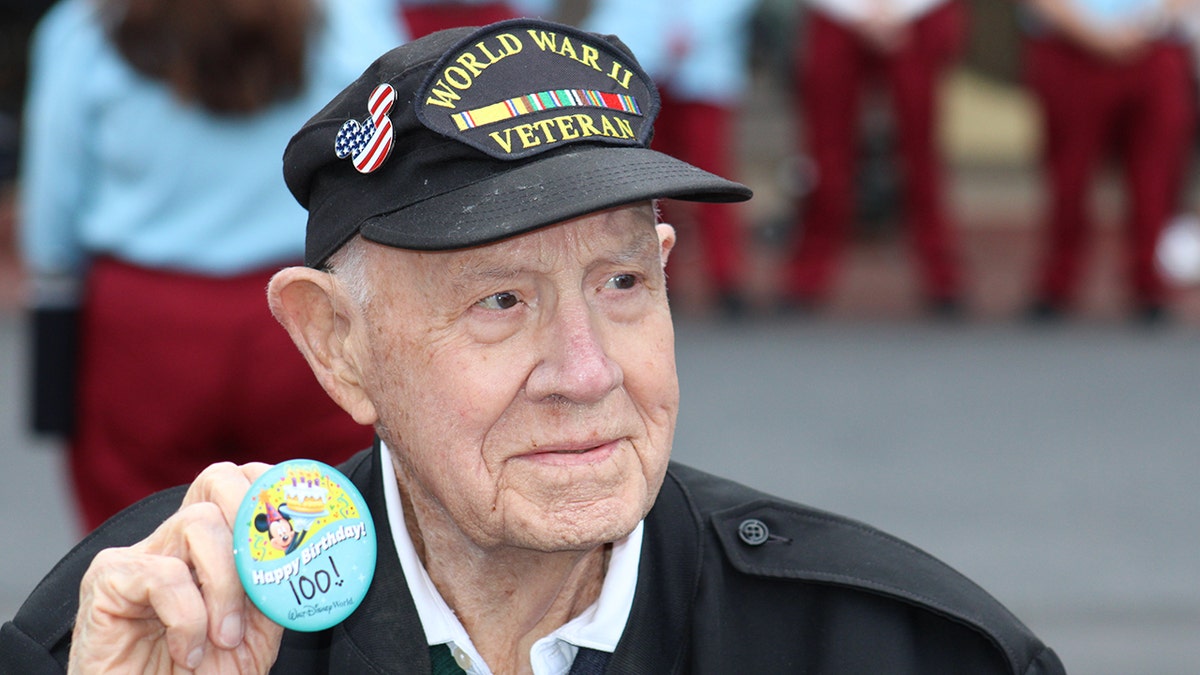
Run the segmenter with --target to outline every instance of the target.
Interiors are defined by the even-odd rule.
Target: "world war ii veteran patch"
[[[595,36],[569,27],[529,22],[508,22],[474,34],[449,51],[434,65],[414,101],[418,119],[433,131],[473,147],[499,159],[517,159],[574,143],[647,146],[660,105],[658,94],[650,79],[633,60],[609,43]]]

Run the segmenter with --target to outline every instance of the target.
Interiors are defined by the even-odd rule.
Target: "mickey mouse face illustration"
[[[260,500],[265,508],[265,512],[257,514],[254,520],[254,527],[259,531],[267,534],[269,543],[272,547],[289,554],[300,543],[290,519],[285,516],[269,500],[265,491],[260,494]]]
[[[339,131],[335,140],[335,152],[338,157],[344,159],[349,157],[358,171],[365,174],[370,173],[377,169],[389,155],[393,145],[394,131],[392,123],[388,115],[394,106],[397,96],[393,87],[385,83],[377,86],[369,97],[368,104],[369,116],[361,122],[354,119],[346,121]]]
[[[269,523],[269,540],[271,545],[282,551],[288,551],[295,534],[290,522],[284,519]]]

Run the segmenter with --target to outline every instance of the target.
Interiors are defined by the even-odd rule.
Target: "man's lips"
[[[578,464],[588,464],[607,459],[616,451],[620,443],[619,439],[599,443],[579,444],[551,444],[540,446],[529,452],[518,456],[518,459],[534,461],[539,463],[563,465]]]

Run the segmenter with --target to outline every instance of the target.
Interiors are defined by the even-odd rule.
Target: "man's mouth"
[[[582,462],[589,463],[606,459],[619,447],[620,440],[613,440],[600,443],[582,444],[550,444],[534,447],[531,451],[524,454],[520,458],[551,464],[570,464]]]

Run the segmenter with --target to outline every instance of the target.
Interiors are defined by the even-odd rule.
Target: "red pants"
[[[1060,38],[1050,36],[1028,40],[1025,49],[1028,80],[1042,107],[1045,126],[1044,166],[1049,186],[1050,210],[1047,225],[1047,247],[1038,287],[1039,299],[1058,307],[1071,303],[1078,289],[1089,231],[1089,186],[1094,172],[1111,150],[1117,154],[1127,187],[1129,208],[1125,227],[1127,264],[1135,300],[1144,305],[1162,305],[1166,290],[1155,264],[1155,245],[1166,220],[1176,211],[1193,142],[1195,108],[1191,57],[1185,45],[1165,41],[1152,45],[1147,52],[1126,64],[1104,61]]]
[[[924,291],[932,299],[954,299],[959,293],[960,278],[953,232],[943,206],[943,169],[937,146],[937,90],[941,75],[960,53],[966,36],[966,11],[958,2],[948,2],[909,24],[909,40],[897,51],[883,55],[852,30],[816,12],[808,13],[808,34],[798,54],[798,90],[805,126],[803,139],[817,172],[816,184],[803,206],[799,240],[789,265],[786,290],[800,300],[819,300],[826,294],[833,281],[852,216],[860,99],[864,80],[879,73],[888,86],[898,137],[906,224],[921,268]]]
[[[328,397],[283,328],[270,315],[265,294],[269,271],[226,279],[175,274],[134,267],[108,260],[97,260],[91,270],[83,316],[77,427],[71,442],[70,469],[84,524],[90,530],[129,504],[156,491],[192,481],[205,466],[220,461],[275,463],[288,458],[308,458],[335,464],[372,442],[373,430],[357,424]]]
[[[479,4],[462,4],[451,2],[410,5],[402,2],[400,10],[410,36],[414,40],[434,32],[445,29],[468,26],[484,26],[495,22],[518,17],[517,12],[503,2]]]
[[[729,177],[734,175],[734,148],[736,112],[733,108],[712,103],[678,100],[665,90],[661,92],[663,106],[655,125],[652,148],[720,176]],[[739,205],[723,203],[683,202],[669,200],[662,202],[663,216],[667,222],[678,225],[694,224],[699,237],[706,280],[718,294],[736,294],[739,290],[743,261],[743,229]],[[669,258],[668,275],[672,264],[678,258]]]

